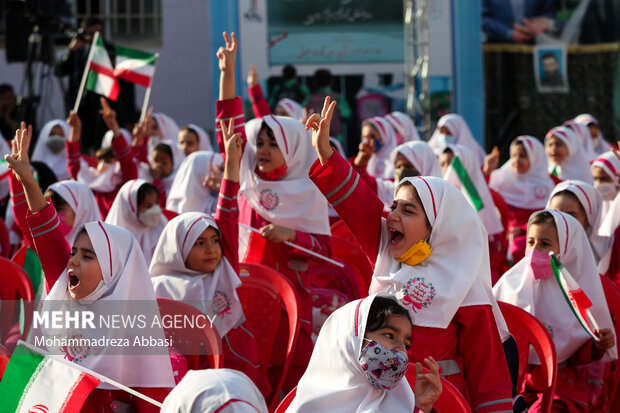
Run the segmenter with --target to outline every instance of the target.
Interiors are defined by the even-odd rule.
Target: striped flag
[[[100,380],[67,364],[50,357],[41,355],[31,350],[29,345],[21,343],[15,349],[0,383],[0,400],[2,400],[2,411],[20,413],[79,413],[87,397],[99,384]]]
[[[456,154],[453,158],[444,175],[444,179],[458,188],[468,199],[476,211],[479,211],[484,208],[484,204],[473,182],[469,176],[464,165]]]
[[[90,62],[88,76],[86,82],[86,89],[92,92],[102,95],[111,100],[115,101],[119,95],[120,87],[117,79],[114,74],[114,69],[107,51],[101,37],[97,36],[95,41],[91,47],[93,48],[92,54],[92,58]]]
[[[28,275],[34,288],[35,296],[35,303],[38,303],[44,296],[45,286],[43,270],[37,254],[31,247],[21,247],[13,257],[11,260],[24,269],[24,270]]]
[[[592,302],[567,270],[558,259],[553,252],[550,252],[552,268],[554,273],[555,278],[562,292],[567,303],[583,328],[595,341],[600,341],[594,332],[598,330],[598,326],[588,309],[592,306]]]
[[[119,46],[115,46],[116,56],[116,62],[114,70],[114,75],[118,78],[147,87],[150,86],[155,70],[155,62],[158,56],[157,54],[153,54],[134,49]]]

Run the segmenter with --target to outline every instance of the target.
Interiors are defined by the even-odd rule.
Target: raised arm
[[[67,168],[72,179],[76,180],[80,169],[80,162],[81,156],[80,143],[82,127],[81,120],[76,112],[71,111],[67,121],[70,127],[70,133],[69,138],[65,144]]]
[[[268,102],[264,95],[261,87],[259,83],[258,76],[256,69],[254,65],[250,65],[250,69],[247,77],[248,91],[254,115],[257,118],[261,118],[272,113]]]
[[[336,101],[331,102],[330,96],[326,96],[324,103],[324,106],[320,116],[316,113],[312,114],[306,121],[306,130],[312,129],[312,142],[313,146],[317,152],[319,160],[322,166],[333,155],[334,151],[329,142],[329,136],[331,119],[336,105]]]
[[[217,56],[219,60],[220,76],[220,85],[219,100],[233,99],[236,95],[235,90],[235,75],[234,73],[236,61],[237,43],[236,33],[231,33],[232,41],[227,32],[223,32],[223,36],[225,41],[225,47],[220,47],[217,52]]]

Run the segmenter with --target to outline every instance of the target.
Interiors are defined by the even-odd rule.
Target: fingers
[[[234,133],[234,118],[232,118],[229,120],[228,129],[228,136],[231,137]]]
[[[307,119],[306,124],[306,130],[310,129],[311,128],[314,130],[318,130],[319,126],[319,122],[321,118],[318,114],[314,113]]]
[[[439,374],[439,369],[440,369],[438,364],[433,357],[430,356],[424,359],[424,363],[428,366],[432,374],[440,375]]]
[[[220,126],[222,133],[223,136],[225,141],[227,140],[227,129],[225,124],[223,120],[220,120]]]
[[[231,45],[231,41],[227,32],[223,32],[224,42],[225,40],[226,49],[229,49]],[[218,51],[219,53],[219,50]]]
[[[336,101],[333,101],[329,106],[325,115],[324,116],[329,124],[330,123],[331,123],[332,116],[337,103]]]
[[[256,74],[256,69],[255,65],[251,64],[250,63],[249,70],[249,74],[254,75]]]
[[[32,125],[29,125],[27,131],[25,138],[22,134],[22,143],[21,150],[20,154],[27,157],[32,137]]]
[[[232,49],[231,51],[236,53],[238,45],[236,34],[233,31],[232,34]]]
[[[327,111],[329,107],[331,99],[331,97],[330,96],[326,96],[321,114],[321,117],[326,117]]]
[[[110,111],[110,107],[108,103],[104,97],[100,97],[100,102],[102,109],[104,113]]]

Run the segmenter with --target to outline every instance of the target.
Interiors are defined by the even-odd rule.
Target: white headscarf
[[[598,167],[602,169],[612,180],[616,187],[620,186],[618,179],[620,176],[620,160],[615,156],[613,152],[609,151],[602,154],[591,164],[592,171],[594,167]],[[601,214],[603,218],[607,215],[613,201],[603,200],[603,205]]]
[[[333,413],[370,412],[410,412],[414,410],[415,404],[414,393],[405,377],[391,390],[381,390],[373,388],[369,383],[365,373],[362,369],[359,360],[360,354],[363,347],[368,315],[376,294],[349,303],[333,312],[325,322],[319,334],[309,364],[297,387],[296,395],[286,412],[291,413],[329,412]]]
[[[370,175],[376,178],[388,179],[393,177],[393,166],[390,162],[390,155],[391,153],[397,145],[396,141],[396,137],[394,129],[387,120],[381,117],[373,117],[363,121],[362,125],[367,123],[373,126],[379,133],[383,142],[383,146],[371,156],[366,168],[369,175]]]
[[[74,212],[75,216],[73,226],[71,230],[65,237],[70,246],[72,245],[78,233],[86,223],[99,220],[101,217],[97,202],[92,192],[86,184],[72,180],[65,180],[53,184],[48,188],[61,196]]]
[[[561,180],[576,179],[592,184],[593,180],[590,170],[589,163],[578,136],[572,129],[564,126],[552,128],[545,137],[545,142],[554,136],[561,140],[567,146],[568,154],[559,166],[558,164],[560,176]],[[551,173],[556,165],[552,163],[548,164],[548,172]]]
[[[138,191],[141,186],[147,182],[141,179],[127,181],[120,189],[112,205],[106,218],[105,222],[110,224],[117,225],[130,231],[134,236],[142,248],[146,262],[150,263],[155,248],[161,233],[168,221],[162,213],[160,216],[159,224],[154,227],[147,227],[138,220]]]
[[[589,240],[594,256],[596,262],[599,263],[603,256],[611,246],[611,238],[599,236],[598,232],[602,218],[601,214],[602,208],[602,198],[598,191],[591,185],[582,181],[574,180],[568,180],[558,184],[551,193],[546,208],[550,208],[551,201],[556,194],[562,191],[567,190],[576,196],[584,210],[586,214],[589,227],[585,230]],[[606,269],[600,273],[606,273]]]
[[[210,214],[214,213],[217,205],[217,194],[213,195],[203,184],[206,177],[210,176],[211,167],[216,170],[224,163],[221,154],[205,151],[196,151],[188,156],[182,163],[176,175],[167,198],[166,205],[166,209],[179,213],[190,212],[202,212]]]
[[[500,233],[504,230],[499,212],[496,207],[491,194],[487,183],[480,168],[478,167],[474,152],[467,148],[461,145],[450,145],[446,146],[460,159],[477,191],[483,204],[482,210],[477,211],[489,235],[494,235]],[[460,179],[447,169],[444,178],[449,182],[454,185],[466,196],[466,190],[461,184]]]
[[[172,219],[165,227],[158,242],[149,268],[153,284],[157,297],[166,298],[187,302],[202,312],[215,317],[215,324],[221,337],[244,321],[244,313],[235,289],[241,285],[241,281],[231,265],[223,254],[221,260],[213,273],[201,273],[186,267],[185,262],[196,240],[207,228],[211,227],[220,232],[214,220],[209,216],[203,213],[189,212],[180,215]]]
[[[422,202],[426,216],[432,228],[428,242],[432,248],[430,256],[420,264],[413,266],[401,263],[389,254],[389,237],[386,220],[382,219],[382,229],[380,246],[370,288],[370,294],[382,291],[395,295],[402,301],[416,303],[407,305],[415,325],[426,327],[447,328],[460,307],[479,305],[491,305],[502,340],[508,337],[508,330],[502,315],[492,294],[488,242],[488,236],[479,217],[463,195],[451,184],[441,178],[429,177],[413,177],[403,179],[414,186]],[[422,296],[415,294],[423,290]],[[456,230],[460,236],[454,236]]]
[[[297,120],[301,120],[304,115],[303,110],[304,108],[297,102],[291,99],[287,98],[283,98],[277,102],[277,106],[282,107],[287,113],[291,117]]]
[[[592,144],[592,148],[595,154],[599,155],[610,150],[611,146],[604,138],[603,134],[599,127],[598,136],[593,140]],[[596,124],[594,125],[599,126],[598,120],[589,114],[582,114],[577,116],[574,120],[579,123],[583,125],[588,126],[591,124]]]
[[[265,219],[273,223],[309,233],[330,235],[327,201],[308,177],[308,170],[317,158],[317,154],[312,147],[310,138],[302,123],[293,118],[268,115],[262,119],[273,132],[277,143],[284,157],[287,167],[286,174],[280,180],[269,181],[263,180],[255,173],[256,165],[256,141],[261,125],[261,119],[253,120],[246,123],[247,143],[242,157],[240,171],[240,192],[255,211]]]
[[[568,127],[575,132],[581,143],[586,159],[590,162],[597,157],[597,155],[594,150],[590,131],[587,126],[577,122],[573,120],[568,120],[563,123],[563,125]]]
[[[198,138],[198,151],[209,151],[213,152],[213,148],[211,142],[210,137],[206,131],[206,130],[199,126],[195,124],[188,124],[187,127],[196,133]],[[178,150],[182,152],[179,146]]]
[[[108,130],[104,135],[101,144],[101,148],[111,147],[112,145],[112,140],[114,136],[114,134],[112,130]],[[129,146],[131,146],[133,142],[133,138],[131,132],[123,128],[120,128],[121,135],[125,140]]]
[[[162,140],[165,141],[173,142],[177,141],[178,133],[180,129],[177,123],[169,116],[161,112],[157,112],[152,114],[152,116],[156,121],[162,135]]]
[[[432,176],[441,178],[442,174],[441,167],[435,155],[429,145],[424,141],[411,141],[400,145],[395,148],[390,155],[390,161],[394,167],[397,154],[402,154],[413,166],[417,170],[421,176]],[[377,179],[377,194],[387,207],[392,204],[396,184],[393,180],[389,180]]]
[[[103,294],[91,304],[83,304],[72,299],[68,290],[68,275],[66,269],[54,285],[43,303],[43,310],[50,310],[59,306],[63,308],[71,306],[73,310],[89,310],[97,314],[136,314],[137,309],[146,316],[148,333],[154,340],[162,340],[166,337],[161,326],[151,327],[151,317],[159,315],[156,299],[143,255],[139,245],[130,232],[122,228],[98,221],[89,223],[84,226],[92,244],[102,272],[104,287]],[[174,386],[174,380],[169,354],[125,354],[115,346],[97,347],[96,353],[85,356],[79,364],[130,387],[155,387],[170,388]],[[120,328],[108,328],[105,336],[110,339],[136,335],[135,330]],[[102,382],[98,387],[105,389],[116,389],[112,386]],[[97,329],[96,338],[101,338],[101,329]],[[62,329],[63,334],[70,334],[69,330]],[[96,326],[104,326],[95,321]],[[82,332],[87,335],[89,329]]]
[[[69,137],[70,133],[70,127],[64,120],[56,119],[47,122],[40,131],[31,159],[33,161],[39,161],[47,165],[55,174],[58,180],[63,180],[70,179],[71,177],[67,168],[66,150],[64,149],[58,153],[54,153],[47,147],[46,142],[54,126],[58,125],[62,128],[64,135],[66,141]]]
[[[385,119],[387,119],[395,130],[402,138],[404,143],[414,141],[421,141],[420,137],[413,121],[407,114],[397,111],[396,111],[389,114],[385,115]]]
[[[527,258],[523,258],[499,279],[492,289],[497,299],[518,306],[533,315],[547,327],[555,344],[558,363],[566,361],[590,338],[571,311],[554,277],[538,280],[534,278],[527,262]],[[599,327],[614,329],[592,251],[588,246],[588,239],[580,223],[570,215],[554,210],[547,210],[553,215],[557,231],[560,250],[557,255],[558,258],[589,298],[594,306],[590,310]],[[602,360],[607,361],[617,358],[617,350],[615,346],[606,352]],[[530,351],[529,363],[541,364],[534,351]],[[544,211],[539,211],[530,216],[530,221],[537,215]]]
[[[461,115],[455,114],[448,114],[441,117],[438,122],[436,129],[428,142],[436,155],[440,155],[445,147],[444,143],[440,141],[439,136],[442,133],[438,130],[443,126],[446,126],[454,137],[456,141],[454,143],[467,147],[475,153],[479,163],[479,168],[483,165],[486,153],[479,143],[474,138],[472,133],[465,120]]]
[[[549,176],[547,170],[547,159],[543,145],[537,138],[528,135],[524,135],[516,138],[511,144],[511,148],[519,142],[523,144],[530,163],[529,169],[524,174],[518,174],[513,171],[510,160],[505,163],[502,167],[492,172],[490,178],[489,187],[501,194],[507,204],[514,207],[524,209],[540,209],[544,207],[549,194],[554,186],[553,180]]]
[[[611,238],[610,244],[613,248],[613,241],[614,234],[620,223],[620,195],[619,193],[612,202],[606,215],[604,216],[598,232],[600,236]],[[599,269],[604,269],[604,274],[609,267],[611,259],[612,247],[604,255],[599,264]]]
[[[242,372],[230,369],[209,369],[205,370],[190,370],[181,381],[171,392],[164,401],[161,413],[268,413],[268,409],[261,393],[251,380]]]

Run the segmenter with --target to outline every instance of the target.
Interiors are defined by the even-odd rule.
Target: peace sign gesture
[[[334,152],[329,142],[329,136],[331,119],[337,102],[335,101],[331,102],[330,95],[325,98],[323,109],[320,116],[316,113],[311,115],[306,122],[305,130],[312,129],[312,143],[318,154],[319,159],[322,165],[331,157]]]
[[[219,67],[222,72],[230,73],[234,72],[235,67],[237,47],[238,47],[236,34],[231,32],[232,42],[227,32],[223,32],[223,36],[225,41],[225,47],[220,47],[217,52],[217,56],[219,60]]]
[[[241,133],[235,133],[234,130],[235,129],[234,118],[231,118],[227,126],[225,125],[224,121],[220,121],[220,125],[222,130],[222,135],[224,143],[226,159],[225,158],[224,178],[234,182],[239,182],[239,176],[240,162],[243,152],[243,138]]]

